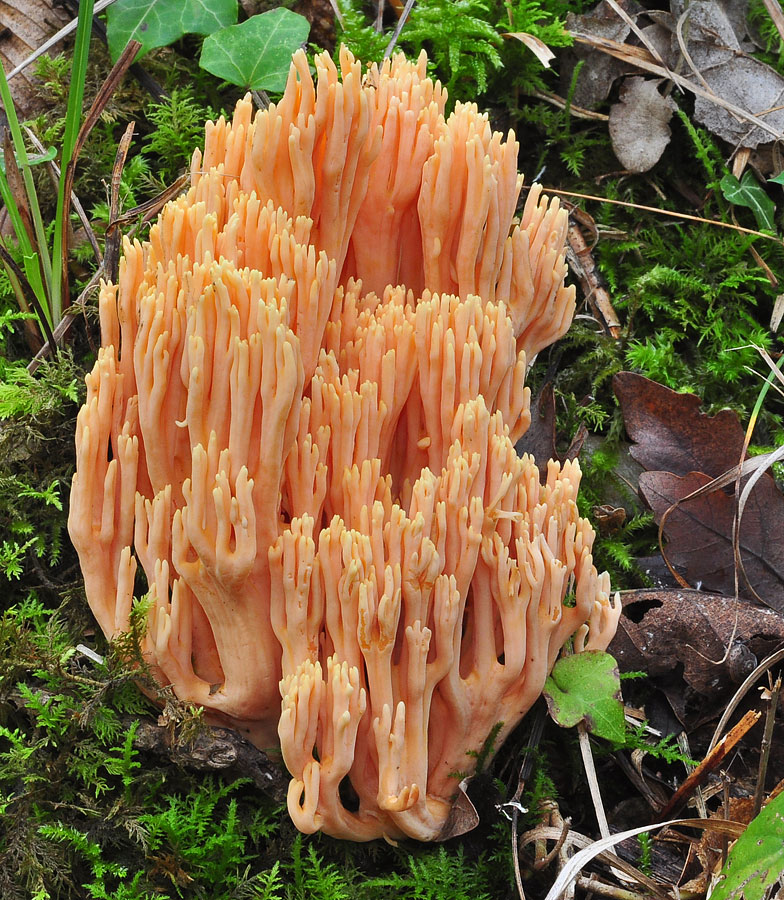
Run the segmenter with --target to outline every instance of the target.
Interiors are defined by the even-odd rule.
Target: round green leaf
[[[609,654],[598,651],[588,651],[561,658],[555,665],[545,684],[544,693],[550,714],[559,725],[568,728],[583,723],[589,732],[616,743],[623,742],[625,734],[624,712],[621,697],[619,673],[615,659]]]
[[[768,894],[768,889],[784,876],[784,792],[768,803],[737,840],[729,854],[716,886],[711,895],[712,900],[760,900]]]
[[[225,28],[207,38],[204,42],[200,59],[201,67],[223,80],[242,87],[259,90],[282,91],[286,85],[292,55],[307,39],[310,27],[305,17],[280,7],[255,16],[242,23]]]
[[[107,39],[112,59],[116,60],[128,42],[133,39],[142,42],[140,56],[157,47],[167,46],[188,33],[210,34],[236,22],[238,14],[238,0],[118,0],[107,10]]]

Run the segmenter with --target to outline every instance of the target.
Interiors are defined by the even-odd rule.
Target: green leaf
[[[769,182],[781,185],[784,184],[784,171],[779,173],[779,174],[768,179]]]
[[[140,56],[157,47],[167,46],[188,33],[208,35],[237,21],[238,11],[238,0],[118,0],[107,11],[107,38],[112,60],[116,60],[129,41],[133,39],[141,42]]]
[[[775,209],[773,201],[769,198],[752,173],[747,170],[740,181],[733,175],[729,174],[724,176],[719,183],[725,198],[731,203],[751,209],[756,219],[759,230],[776,231],[773,218]]]
[[[56,157],[57,152],[55,147],[50,147],[44,154],[32,154],[27,157],[27,164],[31,166],[54,160]],[[0,150],[0,171],[5,172],[5,160],[3,150]]]
[[[307,39],[310,27],[305,17],[280,7],[255,16],[242,23],[225,28],[204,40],[199,66],[229,83],[257,90],[282,91],[285,87],[292,55]]]
[[[784,876],[784,860],[781,855],[784,844],[784,794],[780,794],[766,805],[734,844],[720,875],[720,879],[711,895],[712,900],[762,900],[768,889]]]
[[[624,715],[620,689],[620,681],[617,663],[611,655],[598,651],[586,651],[561,658],[555,665],[545,684],[544,693],[551,717],[560,725],[567,728],[583,723],[589,732],[616,743],[623,742],[625,735]]]

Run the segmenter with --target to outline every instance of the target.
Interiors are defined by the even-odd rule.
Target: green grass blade
[[[67,225],[67,211],[70,205],[65,195],[67,168],[72,159],[81,122],[85,77],[88,59],[94,4],[94,0],[80,0],[77,29],[76,34],[60,166],[61,174],[59,185],[55,223],[52,261],[56,276],[53,280],[51,302],[52,314],[56,324],[62,318],[64,277],[63,275],[67,260],[63,258],[64,236]]]
[[[49,256],[45,230],[41,216],[40,209],[22,133],[6,76],[4,71],[0,65],[0,95],[6,116],[19,167],[22,174],[28,196],[31,216],[38,246],[38,251],[41,262],[44,278],[50,299],[52,294],[52,262]],[[52,311],[50,307],[47,312],[51,319]]]

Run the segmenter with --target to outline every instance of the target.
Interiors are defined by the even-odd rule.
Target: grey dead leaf
[[[703,80],[717,96],[763,119],[780,131],[784,131],[784,109],[775,109],[784,103],[784,79],[773,69],[744,53],[745,26],[735,8],[736,4],[728,4],[727,8],[718,3],[697,0],[689,4],[684,27],[688,45],[688,51],[697,72],[687,76],[692,80]],[[740,120],[727,110],[699,95],[695,99],[695,118],[712,132],[730,143],[752,148],[771,141],[771,134]]]
[[[639,173],[646,172],[656,164],[670,140],[671,134],[669,123],[676,106],[673,100],[660,94],[658,88],[660,81],[637,76],[626,78],[621,89],[619,102],[610,107],[609,130],[614,152],[623,166],[630,172]]]
[[[699,94],[695,96],[694,118],[711,132],[736,147],[756,148],[771,143],[776,132],[784,133],[784,79],[773,69],[750,56],[747,51],[753,49],[746,32],[747,0],[690,0],[672,0],[669,10],[644,10],[631,0],[620,4],[653,44],[668,69],[679,74],[697,88],[715,95],[716,101]],[[628,42],[630,50],[629,61],[622,62],[598,50],[579,49],[578,56],[586,61],[579,77],[574,102],[592,109],[607,97],[617,79],[633,70],[634,51],[639,48],[639,41],[625,22],[603,2],[585,15],[567,17],[567,26],[573,34],[596,39],[599,45],[603,38]],[[764,121],[770,128],[761,128],[725,106],[730,105]]]
[[[608,96],[614,81],[621,75],[630,71],[631,67],[610,56],[575,44],[571,52],[571,64],[567,64],[562,70],[562,89],[564,93],[569,89],[575,65],[580,61],[584,62],[579,74],[572,98],[573,104],[588,109],[596,109]],[[567,29],[573,33],[578,32],[597,35],[621,42],[625,41],[630,33],[628,25],[615,14],[603,0],[593,10],[583,15],[568,13],[566,21]]]

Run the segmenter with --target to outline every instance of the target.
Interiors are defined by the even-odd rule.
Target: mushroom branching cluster
[[[575,506],[580,474],[577,462],[550,463],[543,484],[532,459],[514,450],[530,421],[526,361],[565,332],[574,312],[574,291],[564,285],[565,213],[534,184],[518,219],[517,140],[495,133],[474,105],[459,105],[445,118],[445,91],[426,77],[426,59],[410,62],[400,55],[366,71],[343,49],[338,69],[327,54],[317,57],[315,84],[304,53],[295,55],[282,101],[254,115],[250,99],[239,102],[232,120],[207,125],[204,153],[194,152],[190,191],[164,208],[146,243],[126,241],[117,284],[103,284],[100,296],[101,346],[80,414],[69,526],[95,616],[109,639],[128,629],[138,563],[149,582],[148,626],[143,649],[157,677],[183,699],[203,706],[213,720],[242,730],[260,747],[279,745],[291,778],[288,806],[297,828],[357,840],[405,836],[436,840],[449,814],[457,780],[499,721],[499,743],[534,703],[562,647],[571,638],[576,649],[607,647],[619,613],[592,561],[593,530]]]

